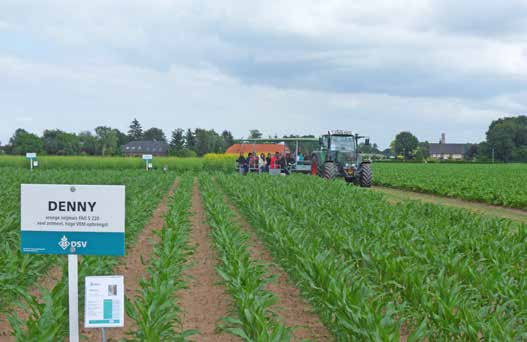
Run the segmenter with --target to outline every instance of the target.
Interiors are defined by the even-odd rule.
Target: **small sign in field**
[[[101,328],[124,327],[124,280],[123,276],[89,276],[85,278],[85,328]]]
[[[109,255],[120,256],[124,255],[125,226],[125,187],[116,185],[61,185],[21,184],[21,245],[22,253],[37,254],[68,254],[91,255]]]

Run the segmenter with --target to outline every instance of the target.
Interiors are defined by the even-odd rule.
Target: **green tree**
[[[185,147],[186,149],[191,151],[195,151],[196,147],[196,138],[194,134],[191,129],[187,129],[187,131],[185,137]]]
[[[143,134],[143,139],[146,140],[150,140],[161,141],[166,142],[167,140],[165,134],[161,129],[154,127],[151,128],[146,130],[145,130]]]
[[[42,140],[43,144],[43,148],[46,153],[50,155],[75,155],[79,153],[80,149],[80,141],[79,137],[75,134],[69,133],[56,129],[57,130],[45,130],[43,134]]]
[[[194,133],[196,141],[196,145],[195,150],[198,156],[202,156],[208,153],[219,153],[222,149],[224,145],[223,138],[217,134],[214,130],[209,130],[197,128]]]
[[[11,154],[22,155],[26,153],[31,152],[39,153],[43,151],[43,144],[41,139],[36,135],[28,132],[20,128],[15,131],[14,135],[10,138],[9,145],[9,150]]]
[[[142,127],[138,120],[135,117],[129,127],[130,128],[128,132],[129,141],[135,141],[142,140],[143,138],[143,132]]]
[[[185,143],[184,130],[180,128],[178,128],[172,131],[171,140],[169,144],[169,153],[172,155],[181,156],[181,154],[185,147]]]
[[[418,145],[418,151],[420,151],[422,155],[422,158],[425,159],[430,157],[430,143],[427,141],[423,141],[425,142],[419,142]]]
[[[108,155],[112,155],[118,153],[119,148],[118,143],[118,137],[115,131],[109,127],[100,126],[94,129],[96,134],[98,145],[98,149],[102,156]]]
[[[527,146],[527,116],[519,116],[517,117],[508,117],[493,121],[490,126],[487,132],[487,142],[495,154],[495,159],[507,162],[516,160],[517,157],[521,158],[521,153],[516,152],[521,150],[522,147]]]
[[[396,155],[402,155],[407,160],[411,158],[418,146],[419,141],[412,133],[408,132],[400,132],[395,138],[393,145],[394,151]]]
[[[221,135],[223,140],[223,147],[221,153],[225,152],[225,150],[229,147],[234,144],[234,140],[233,136],[231,132],[227,130],[224,130]]]
[[[92,133],[88,131],[84,131],[84,132],[79,133],[78,138],[79,136],[80,144],[80,152],[81,154],[92,155],[96,155],[98,152],[98,143],[97,139]]]
[[[254,129],[249,131],[249,139],[260,139],[262,136],[262,134],[259,130],[255,129]]]

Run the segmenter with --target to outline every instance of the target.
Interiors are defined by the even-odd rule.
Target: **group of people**
[[[298,161],[302,161],[305,159],[300,151],[295,159],[294,155],[288,152],[286,153],[275,152],[275,154],[268,153],[266,157],[265,153],[257,154],[249,153],[247,159],[242,152],[236,161],[239,168],[244,175],[251,170],[258,170],[260,173],[267,172],[272,169],[280,169],[282,173],[289,174],[289,170],[291,165]]]

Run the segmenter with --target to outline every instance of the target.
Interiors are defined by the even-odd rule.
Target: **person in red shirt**
[[[271,158],[270,165],[270,169],[275,169],[279,168],[279,154],[277,151]]]

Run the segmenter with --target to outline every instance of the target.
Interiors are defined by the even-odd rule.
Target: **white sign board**
[[[101,328],[124,327],[124,280],[123,276],[89,276],[85,278],[85,328]]]
[[[125,187],[120,185],[60,185],[38,184],[21,184],[21,241],[22,253],[41,254],[73,254],[96,255],[124,255],[125,221]]]
[[[36,157],[36,153],[26,153],[26,158],[29,159],[35,159]]]
[[[154,157],[150,154],[143,154],[142,157],[143,160],[152,160],[153,158]]]

